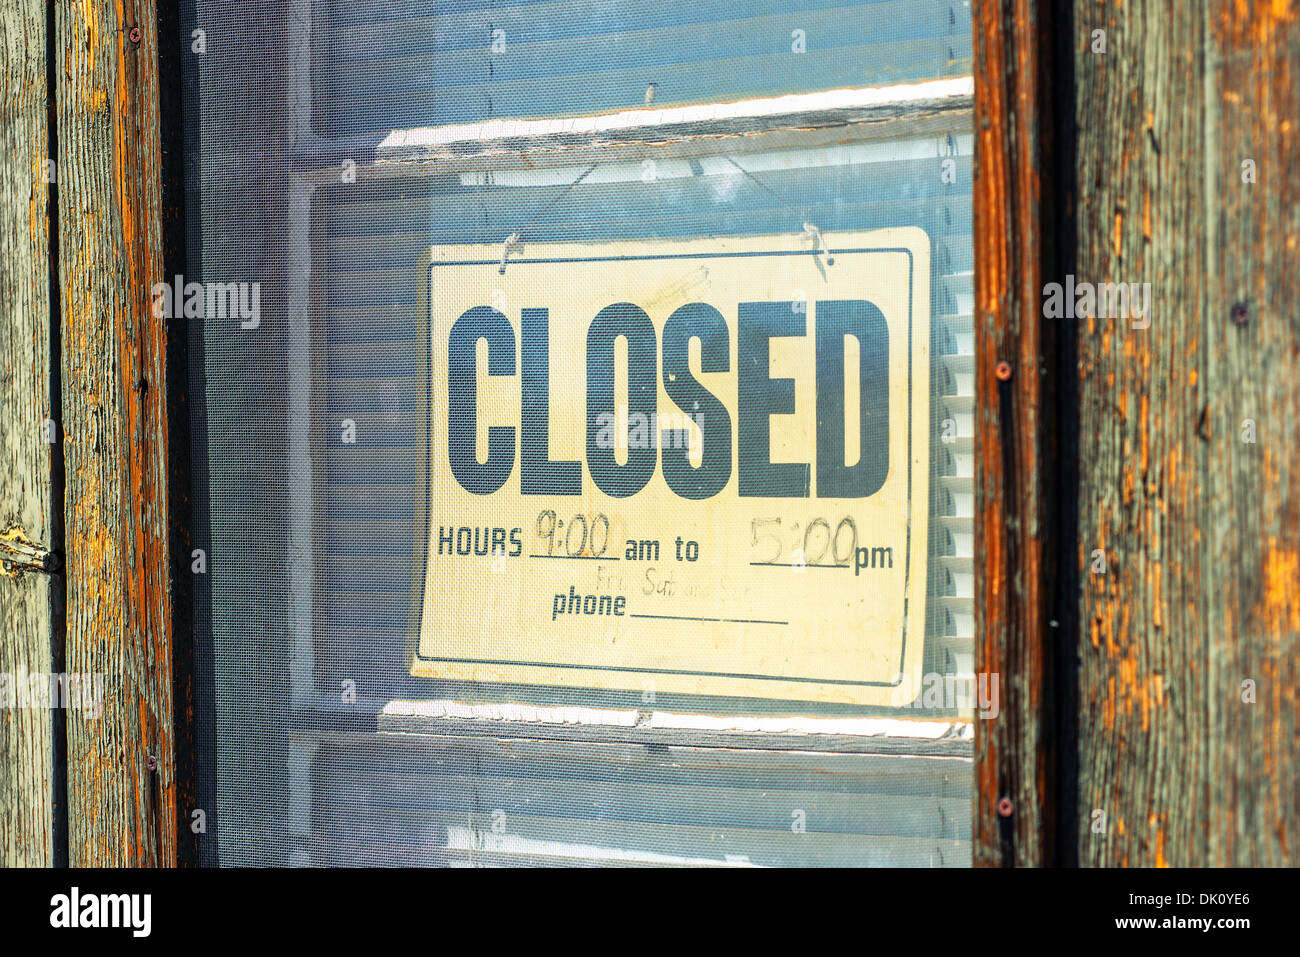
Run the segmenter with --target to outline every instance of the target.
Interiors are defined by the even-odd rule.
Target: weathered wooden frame
[[[975,0],[975,26],[978,673],[998,672],[1004,694],[998,720],[976,723],[976,864],[1296,863],[1296,663],[1300,632],[1300,472],[1289,464],[1300,439],[1296,256],[1297,108],[1293,78],[1300,67],[1300,25],[1286,5],[1255,3],[1244,20],[1226,0],[1179,4],[1140,0],[1115,8],[1035,0]],[[0,167],[6,244],[0,279],[13,319],[0,407],[21,441],[2,450],[0,556],[5,562],[0,665],[111,675],[101,717],[25,712],[3,726],[0,750],[24,754],[0,784],[0,854],[6,864],[169,865],[195,859],[186,827],[195,798],[194,642],[186,620],[190,531],[186,501],[184,340],[152,313],[149,288],[183,260],[174,109],[157,65],[177,32],[167,4],[2,0],[0,16],[24,28],[29,56],[6,63],[15,99]],[[665,148],[655,132],[631,124],[578,151],[565,129],[501,129],[481,155],[465,155],[463,139],[332,144],[303,140],[297,157],[306,181],[360,149],[378,174],[408,160],[438,171],[582,162],[587,154],[634,159]],[[1123,268],[1153,282],[1171,313],[1190,317],[1165,338],[1125,339],[1121,328],[1045,324],[1040,289],[1077,268],[1104,280]],[[737,121],[717,137],[676,136],[670,156],[836,140],[843,118],[812,109]],[[1099,60],[1089,44],[1097,28],[1127,60]],[[1237,440],[1246,417],[1268,438]],[[1238,182],[1244,158],[1256,164],[1258,180]],[[52,148],[57,182],[38,175]],[[464,733],[454,719],[419,731]],[[417,730],[388,715],[391,731]],[[1093,572],[1098,548],[1110,570]]]

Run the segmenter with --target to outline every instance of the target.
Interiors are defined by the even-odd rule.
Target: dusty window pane
[[[193,60],[202,162],[190,176],[201,322],[193,323],[206,384],[198,452],[208,466],[212,656],[201,673],[217,731],[205,746],[221,863],[494,863],[969,864],[972,721],[997,714],[997,679],[972,673],[972,288],[969,16],[964,4],[798,2],[776,15],[766,4],[527,3],[491,12],[479,4],[298,2],[264,23],[200,2],[194,21],[210,42]]]

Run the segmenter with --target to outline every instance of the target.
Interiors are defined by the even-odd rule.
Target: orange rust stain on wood
[[[1139,400],[1139,467],[1144,475],[1150,470],[1150,454],[1149,439],[1150,431],[1147,426],[1149,419],[1149,395],[1143,391]]]
[[[1151,610],[1152,614],[1152,624],[1154,629],[1161,629],[1163,625],[1163,605],[1161,591],[1164,578],[1161,562],[1152,562],[1152,593],[1153,597]]]
[[[1119,682],[1119,690],[1126,716],[1131,715],[1133,710],[1138,691],[1137,670],[1137,663],[1130,648],[1118,662]]]
[[[1270,538],[1263,566],[1262,616],[1276,633],[1300,633],[1300,553],[1294,548],[1278,542],[1277,537]]]
[[[1158,868],[1165,868],[1169,866],[1165,854],[1165,834],[1161,816],[1153,812],[1148,817],[1148,828],[1154,832],[1154,866]]]

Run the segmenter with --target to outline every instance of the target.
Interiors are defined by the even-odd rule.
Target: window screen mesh
[[[202,688],[208,729],[201,759],[213,807],[206,861],[225,864],[799,864],[952,866],[969,864],[971,701],[940,693],[897,709],[775,698],[632,691],[412,677],[430,520],[427,469],[443,438],[430,430],[426,397],[440,354],[429,338],[429,249],[481,243],[508,255],[507,236],[530,246],[814,235],[833,248],[837,234],[916,226],[929,238],[929,513],[922,668],[926,678],[965,678],[972,669],[972,266],[969,113],[828,137],[792,128],[777,137],[713,136],[709,148],[601,152],[573,138],[556,143],[544,164],[502,163],[470,146],[463,161],[426,157],[404,161],[386,148],[411,130],[508,118],[574,117],[968,76],[971,21],[964,2],[745,2],[390,2],[194,3],[183,27],[188,42],[201,30],[205,48],[190,58],[190,281],[259,284],[258,319],[206,315],[194,330],[195,431],[211,534]]]

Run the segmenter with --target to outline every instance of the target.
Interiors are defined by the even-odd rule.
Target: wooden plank
[[[1078,321],[1081,451],[1078,567],[1091,572],[1093,550],[1105,550],[1107,571],[1084,576],[1080,730],[1080,860],[1097,865],[1295,866],[1300,860],[1300,766],[1295,762],[1300,654],[1300,365],[1300,11],[1294,3],[1134,0],[1119,6],[1078,5],[1075,32],[1080,179],[1078,280],[1151,283],[1150,327],[1139,330],[1123,319]],[[1092,30],[1105,30],[1106,53],[1093,52]],[[1244,182],[1242,163],[1253,160],[1256,182]],[[1253,704],[1242,687],[1254,682]]]
[[[0,48],[3,52],[4,85],[0,100],[0,301],[4,306],[4,329],[0,345],[0,533],[0,568],[0,677],[14,694],[14,681],[26,683],[28,674],[56,672],[53,654],[53,615],[61,583],[49,574],[29,566],[30,558],[50,551],[54,534],[54,445],[47,442],[45,420],[58,417],[52,392],[49,266],[49,213],[51,188],[45,177],[48,140],[46,97],[46,8],[39,0],[0,0]],[[7,697],[0,705],[0,867],[51,866],[58,863],[56,757],[56,711],[41,707],[25,707]]]
[[[1043,322],[1039,294],[1044,276],[1056,273],[1063,187],[1056,165],[1053,90],[1069,89],[1052,46],[1054,4],[1041,0],[978,0],[972,5],[975,71],[976,166],[973,185],[975,262],[976,439],[975,526],[976,672],[1000,675],[1001,709],[995,721],[976,721],[973,852],[976,865],[1041,865],[1062,862],[1057,848],[1059,708],[1069,707],[1058,681],[1056,635],[1050,610],[1067,581],[1058,566],[1069,552],[1059,540],[1059,511],[1068,491],[1068,476],[1060,473],[1070,454],[1052,454],[1067,402],[1063,397],[1055,330]]]
[[[66,436],[67,669],[105,676],[102,715],[93,721],[74,711],[68,714],[69,861],[75,866],[173,866],[176,857],[168,502],[168,464],[164,321],[153,316],[150,289],[162,276],[159,115],[155,5],[149,0],[58,5],[55,48],[61,57],[57,101],[62,188],[59,219],[63,411]]]

